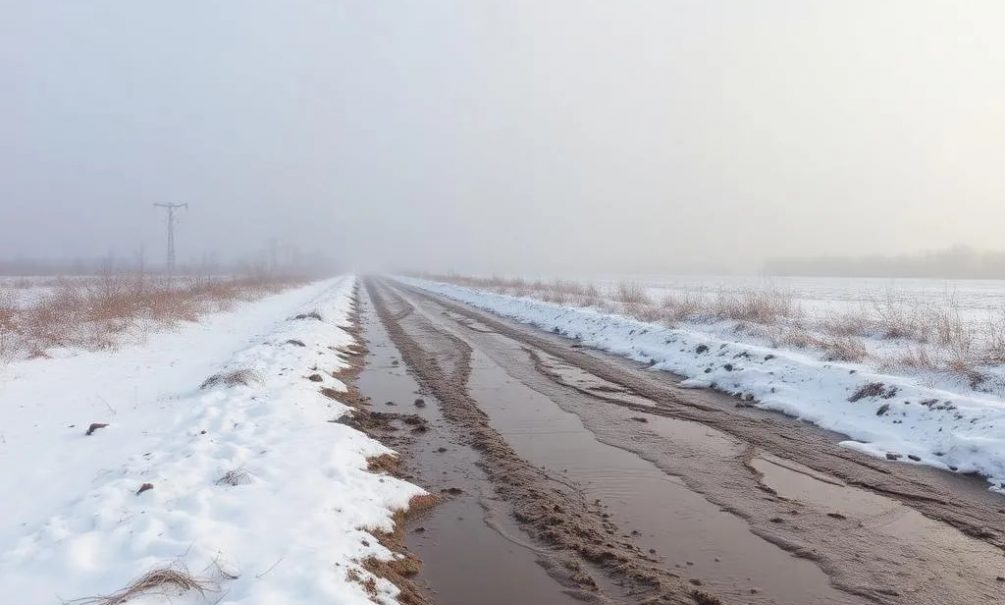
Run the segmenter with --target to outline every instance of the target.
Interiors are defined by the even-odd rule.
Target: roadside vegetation
[[[980,320],[965,317],[957,298],[948,294],[937,303],[919,304],[892,293],[855,308],[824,314],[808,314],[791,291],[768,286],[743,290],[686,291],[653,298],[644,284],[629,281],[606,287],[567,280],[533,281],[516,278],[434,275],[422,277],[493,292],[620,314],[646,322],[656,322],[667,326],[707,330],[778,348],[804,349],[828,361],[868,363],[886,370],[941,374],[964,381],[977,390],[999,390],[1001,385],[990,385],[1005,361],[1005,306]]]
[[[269,275],[165,278],[140,274],[109,274],[101,276],[64,278],[17,278],[0,282],[0,362],[47,356],[53,349],[66,348],[97,350],[113,348],[131,337],[141,337],[149,331],[168,327],[180,321],[193,321],[203,314],[227,309],[236,302],[250,300],[288,288],[304,281],[295,278]]]

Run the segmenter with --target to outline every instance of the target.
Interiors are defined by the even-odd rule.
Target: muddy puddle
[[[913,584],[898,587],[898,593],[907,594],[924,587],[928,593],[942,591],[946,603],[982,603],[1005,598],[1005,584],[999,577],[1005,579],[1005,558],[999,550],[988,544],[969,538],[953,527],[933,520],[891,498],[850,486],[837,479],[794,462],[765,454],[751,460],[751,466],[763,475],[762,482],[782,496],[853,526],[856,531],[863,530],[892,550],[909,553],[917,565]],[[930,570],[926,577],[916,577],[926,569]]]
[[[751,532],[745,521],[718,508],[680,481],[633,453],[599,442],[575,414],[565,411],[547,397],[514,378],[485,354],[474,352],[469,390],[489,417],[490,424],[529,462],[553,471],[583,487],[588,498],[601,500],[613,521],[625,532],[621,537],[634,542],[684,578],[695,581],[730,602],[751,603],[831,604],[854,602],[853,598],[831,587],[827,576],[812,562],[795,557]],[[676,430],[706,432],[699,426],[675,427]],[[595,386],[586,376],[568,377]],[[671,419],[659,419],[661,424],[675,424]]]
[[[479,455],[454,436],[452,426],[441,416],[436,399],[421,392],[368,302],[364,306],[364,328],[369,350],[366,366],[356,383],[362,394],[370,397],[373,410],[419,415],[427,421],[429,430],[422,434],[405,436],[397,443],[388,443],[406,457],[410,479],[431,492],[443,495],[444,502],[409,522],[406,544],[424,563],[416,582],[436,605],[511,605],[517,603],[532,605],[583,603],[566,592],[539,562],[538,553],[515,525],[504,504],[494,499],[492,486],[478,466]]]

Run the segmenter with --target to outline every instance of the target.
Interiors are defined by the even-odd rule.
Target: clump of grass
[[[251,482],[251,478],[247,471],[241,468],[237,468],[228,471],[218,479],[215,481],[216,485],[224,485],[235,486],[244,485]]]
[[[795,317],[801,314],[791,294],[785,291],[768,288],[767,289],[747,290],[737,292],[719,291],[711,304],[711,315],[717,319],[749,321],[764,324],[771,324],[776,323],[783,319]]]
[[[209,588],[209,583],[196,578],[181,566],[172,566],[149,571],[126,587],[112,594],[79,599],[70,602],[79,605],[121,605],[141,595],[152,594],[168,597],[173,596],[171,592],[183,592],[195,591],[203,597]]]
[[[22,349],[22,343],[17,331],[15,320],[18,308],[16,297],[11,291],[0,290],[0,361],[8,361],[16,357]]]
[[[1005,308],[1003,308],[997,316],[989,316],[985,325],[985,350],[983,356],[985,363],[992,364],[1005,364]]]
[[[208,378],[200,385],[200,389],[208,389],[223,386],[229,388],[241,385],[247,386],[257,382],[261,382],[261,378],[256,372],[246,369],[238,369],[231,371],[214,374]]]
[[[698,292],[688,292],[681,295],[675,295],[669,294],[663,297],[659,304],[659,318],[666,323],[671,324],[682,321],[696,321],[701,319],[706,307],[702,294]]]
[[[850,336],[838,336],[824,340],[823,347],[827,361],[859,362],[865,359],[867,355],[867,351],[864,345],[860,339]]]
[[[652,301],[642,286],[635,282],[629,282],[620,282],[615,293],[615,300],[625,305],[645,305],[652,304]]]

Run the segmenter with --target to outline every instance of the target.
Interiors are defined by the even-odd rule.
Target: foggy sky
[[[129,255],[142,246],[154,261],[163,255],[163,217],[151,207],[154,202],[189,202],[177,235],[180,261],[213,252],[225,257],[254,253],[271,237],[322,251],[357,269],[404,268],[490,272],[756,271],[769,256],[890,254],[966,244],[979,248],[1005,249],[1005,2],[745,0],[469,0],[420,2],[311,0],[174,0],[165,3],[124,0],[0,0],[0,258]]]

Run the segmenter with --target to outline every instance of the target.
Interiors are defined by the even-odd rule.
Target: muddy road
[[[395,413],[380,437],[404,454],[406,476],[443,497],[443,502],[410,523],[406,543],[424,562],[416,582],[432,604],[613,603],[964,604],[1005,602],[1005,498],[988,491],[980,480],[916,466],[882,462],[835,445],[841,437],[712,392],[678,388],[676,377],[622,359],[577,347],[577,343],[382,279],[367,279],[361,293],[369,355],[358,386],[373,408]]]

